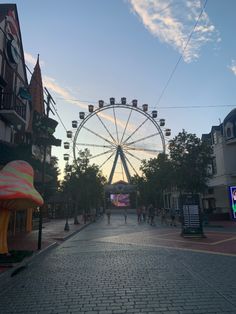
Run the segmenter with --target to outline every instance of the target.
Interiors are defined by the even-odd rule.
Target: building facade
[[[205,195],[203,199],[203,207],[216,215],[230,217],[231,208],[229,190],[229,186],[236,186],[236,109],[233,109],[225,118],[223,122],[218,126],[213,126],[209,134],[203,134],[202,139],[209,142],[212,146],[213,150],[213,159],[210,171],[212,172],[212,177],[208,183],[208,194]]]
[[[30,119],[30,95],[28,91],[28,84],[20,29],[16,5],[12,4],[2,4],[0,11],[0,153],[0,165],[6,164],[9,160],[10,153],[13,159],[18,158],[18,153],[17,146],[27,144],[28,139],[25,131],[27,130]]]
[[[16,4],[0,4],[0,169],[9,162],[13,160],[25,160],[34,168],[34,183],[37,190],[41,192],[43,184],[53,178],[48,173],[50,167],[51,155],[51,145],[61,146],[61,141],[56,139],[53,134],[58,123],[49,117],[50,104],[52,99],[50,93],[44,91],[39,63],[39,55],[29,84],[27,78],[23,47]],[[12,214],[10,225],[10,234],[14,234],[18,232],[30,231],[32,224],[32,212],[29,208]]]

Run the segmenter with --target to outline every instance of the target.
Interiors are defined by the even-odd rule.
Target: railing
[[[0,93],[0,111],[3,110],[13,110],[21,117],[25,120],[26,118],[26,106],[19,97],[12,93]]]

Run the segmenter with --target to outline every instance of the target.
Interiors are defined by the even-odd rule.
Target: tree
[[[60,186],[58,178],[60,171],[58,165],[58,158],[54,156],[51,156],[50,160],[50,164],[46,164],[46,173],[49,177],[50,178],[47,183],[47,187],[44,192],[45,198],[46,199],[47,199],[53,196],[58,191]]]
[[[184,191],[191,193],[199,193],[204,192],[208,178],[211,176],[208,170],[208,167],[212,160],[212,149],[210,145],[202,141],[194,134],[188,133],[184,130],[169,142],[169,154],[172,166],[173,172],[173,182],[180,192]]]
[[[142,161],[141,169],[144,175],[144,179],[142,183],[145,187],[142,187],[145,194],[146,192],[146,202],[155,204],[155,206],[163,206],[163,193],[166,189],[171,187],[173,174],[172,169],[172,165],[166,154],[162,153],[155,158],[150,159]]]
[[[74,215],[75,217],[75,223],[77,220],[77,208],[83,212],[89,213],[92,208],[96,208],[102,204],[103,200],[103,187],[105,183],[105,179],[96,164],[89,165],[89,160],[91,156],[89,150],[85,149],[84,151],[79,151],[77,160],[72,166],[66,165],[65,170],[65,177],[63,183],[63,190],[65,194],[69,195],[75,205]]]

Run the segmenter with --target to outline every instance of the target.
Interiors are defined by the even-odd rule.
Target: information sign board
[[[187,196],[183,198],[182,211],[182,231],[181,235],[184,236],[197,236],[204,237],[201,218],[199,206],[196,201],[196,198],[192,198],[191,196]]]

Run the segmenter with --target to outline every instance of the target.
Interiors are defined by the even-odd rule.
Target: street
[[[58,246],[34,259],[28,267],[13,277],[7,283],[0,282],[0,313],[4,314],[13,313],[70,313],[103,314],[138,313],[190,313],[236,313],[235,293],[236,289],[236,276],[235,272],[236,256],[233,252],[222,252],[221,248],[217,251],[210,236],[203,240],[187,240],[180,237],[180,227],[161,226],[158,220],[155,227],[144,223],[138,224],[136,215],[129,215],[125,225],[122,214],[111,215],[111,223],[107,224],[106,217],[90,225]],[[233,235],[229,233],[228,238],[222,233],[224,240],[219,241],[224,243],[233,239]],[[204,252],[203,247],[207,247]],[[217,231],[208,231],[213,233]]]

